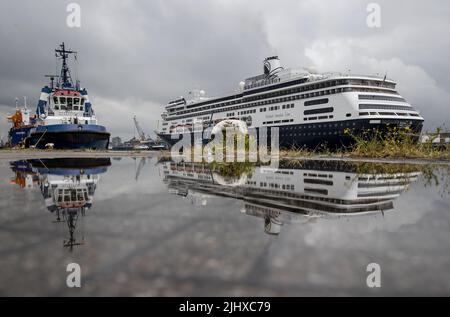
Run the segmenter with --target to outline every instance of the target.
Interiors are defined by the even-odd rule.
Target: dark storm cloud
[[[186,91],[186,85],[206,84],[212,87],[231,87],[231,82],[241,75],[256,70],[253,61],[256,54],[259,61],[263,57],[266,44],[262,28],[251,14],[223,8],[212,2],[188,1],[179,2],[163,1],[135,2],[109,1],[78,1],[82,9],[82,28],[70,30],[65,23],[66,14],[65,5],[69,2],[59,1],[21,1],[7,5],[1,14],[2,60],[2,80],[11,81],[13,90],[17,81],[37,84],[42,81],[42,75],[55,70],[55,60],[52,49],[63,40],[71,47],[79,51],[78,74],[97,93],[114,98],[122,98],[128,96],[142,96],[147,99],[165,101],[171,93]],[[215,85],[206,79],[212,70],[218,74]],[[3,93],[1,101],[6,101]]]
[[[82,27],[71,29],[66,26],[66,6],[69,1],[12,1],[2,2],[0,39],[2,40],[0,104],[13,105],[14,97],[27,95],[34,105],[37,100],[40,89],[45,82],[43,75],[55,72],[55,59],[53,51],[58,42],[65,41],[69,47],[79,52],[77,70],[83,86],[87,87],[93,97],[101,97],[107,101],[118,102],[132,98],[134,104],[130,105],[128,121],[133,112],[150,112],[153,120],[160,114],[161,106],[155,106],[187,92],[189,89],[198,87],[216,94],[236,88],[239,80],[249,74],[259,72],[260,64],[268,47],[261,22],[256,14],[205,1],[78,1],[82,10]],[[97,112],[104,117],[115,117],[105,112],[109,105],[102,104]],[[111,127],[120,126],[120,122],[107,122]],[[148,103],[148,109],[142,109],[142,103]]]
[[[312,65],[321,70],[357,70],[364,73],[386,72],[400,83],[401,91],[410,102],[416,104],[426,118],[429,128],[450,120],[441,115],[446,109],[441,100],[448,97],[449,67],[446,59],[450,52],[450,41],[446,35],[450,29],[448,1],[435,1],[433,5],[416,1],[379,1],[382,8],[383,27],[375,30],[365,27],[367,1],[289,1],[180,0],[148,1],[114,0],[73,1],[80,4],[82,10],[81,29],[66,27],[66,5],[72,1],[5,0],[0,2],[0,102],[2,114],[11,109],[15,97],[27,96],[34,109],[41,87],[46,83],[43,75],[55,72],[55,59],[53,50],[62,40],[79,53],[76,71],[84,86],[88,88],[101,122],[109,127],[113,134],[132,134],[132,115],[137,114],[148,132],[155,128],[164,102],[185,94],[192,88],[201,88],[214,95],[235,89],[240,80],[261,72],[261,62],[264,57],[276,53],[280,55],[285,65],[292,67]],[[0,120],[3,136],[7,129],[6,121]],[[420,91],[423,83],[428,91]]]

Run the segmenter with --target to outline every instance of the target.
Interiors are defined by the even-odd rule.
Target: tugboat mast
[[[56,56],[61,58],[63,62],[62,63],[61,74],[60,79],[61,77],[62,82],[60,82],[63,88],[73,87],[72,79],[71,76],[69,68],[67,62],[67,60],[70,54],[77,54],[77,52],[75,51],[66,50],[65,48],[65,44],[64,42],[60,45],[60,49],[56,49],[55,52]]]

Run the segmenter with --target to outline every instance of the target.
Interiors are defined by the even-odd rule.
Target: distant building
[[[120,137],[113,137],[111,141],[112,148],[113,147],[117,147],[121,145],[122,145],[122,141]]]
[[[437,145],[441,145],[450,144],[450,132],[445,132],[447,133],[441,133],[437,135],[433,135],[425,134],[422,136],[422,143],[430,142],[430,139],[433,138],[432,143]]]

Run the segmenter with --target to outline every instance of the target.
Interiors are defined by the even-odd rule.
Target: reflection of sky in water
[[[269,295],[424,294],[450,294],[450,276],[446,269],[450,263],[450,245],[448,239],[450,200],[443,187],[423,186],[425,175],[400,176],[408,189],[399,195],[388,195],[385,202],[373,202],[378,197],[369,193],[358,198],[358,192],[372,192],[383,183],[383,174],[359,187],[364,174],[359,175],[354,171],[321,170],[311,166],[281,169],[287,174],[256,170],[244,179],[249,185],[233,187],[233,180],[242,182],[242,177],[223,177],[193,170],[189,166],[157,165],[154,159],[141,160],[125,159],[112,161],[106,173],[99,173],[86,215],[78,219],[74,233],[76,239],[85,243],[70,249],[62,246],[69,236],[67,223],[55,223],[56,215],[51,213],[39,187],[46,180],[61,184],[61,178],[67,180],[74,175],[38,175],[37,187],[24,189],[8,183],[16,177],[7,162],[0,162],[1,191],[0,210],[0,294],[53,295]],[[79,290],[68,290],[65,285],[65,266],[71,262],[79,263],[82,267],[83,287]],[[373,261],[382,266],[382,288],[374,291],[366,287],[366,266]],[[380,192],[396,192],[399,186],[390,185],[382,188]],[[383,206],[383,212],[360,201],[367,198],[372,199],[371,206]],[[365,214],[349,214],[361,207],[367,208]],[[41,167],[53,170],[45,161]],[[322,197],[332,197],[335,201],[328,201]]]

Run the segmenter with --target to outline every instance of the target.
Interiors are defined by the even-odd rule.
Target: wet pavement
[[[0,160],[0,295],[58,295],[207,296],[389,295],[450,295],[450,204],[448,167],[368,163],[305,161],[283,164],[278,168],[239,165],[230,172],[209,165],[167,162],[158,162],[156,158],[98,158],[36,159],[12,162]],[[78,263],[81,268],[81,288],[69,288],[66,283],[68,263]],[[369,274],[366,269],[370,263],[378,263],[381,269],[381,288],[368,288],[366,281]]]

